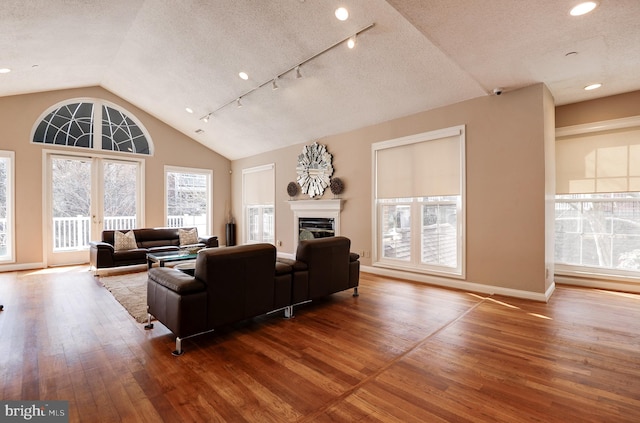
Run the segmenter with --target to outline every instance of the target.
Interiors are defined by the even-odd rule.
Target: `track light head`
[[[277,77],[273,79],[272,84],[272,90],[277,90],[279,87],[277,83],[278,77]]]
[[[238,108],[241,108],[243,106],[241,102],[241,98],[239,98],[236,100],[236,104]]]
[[[300,69],[300,65],[299,65],[295,68],[296,74],[296,79],[298,79],[302,78],[301,70]]]
[[[347,42],[347,46],[349,49],[353,49],[355,46],[357,41],[356,37],[358,36],[354,35],[348,39]]]

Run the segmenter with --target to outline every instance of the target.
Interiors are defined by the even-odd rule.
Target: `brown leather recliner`
[[[176,349],[173,355],[179,355],[183,352],[181,344],[182,339],[213,330],[218,327],[282,309],[288,312],[291,302],[291,287],[292,269],[288,264],[276,262],[276,248],[270,244],[251,244],[239,246],[207,249],[199,251],[195,267],[195,276],[190,276],[175,269],[159,267],[148,270],[147,295],[148,312],[176,335]],[[149,323],[148,328],[154,327]]]

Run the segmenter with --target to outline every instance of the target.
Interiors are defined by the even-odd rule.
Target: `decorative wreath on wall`
[[[327,151],[326,146],[315,143],[308,146],[304,146],[302,153],[298,157],[298,164],[296,168],[297,174],[297,181],[301,188],[302,193],[307,194],[312,198],[315,196],[321,196],[330,183],[330,178],[333,172],[332,161],[332,155]]]

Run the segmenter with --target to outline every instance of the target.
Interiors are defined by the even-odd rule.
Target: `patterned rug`
[[[132,273],[100,277],[100,281],[111,293],[118,302],[134,317],[137,322],[142,323],[147,322],[147,299],[146,295],[147,271]]]

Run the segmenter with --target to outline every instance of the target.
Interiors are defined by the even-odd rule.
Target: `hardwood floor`
[[[185,355],[173,358],[174,338],[160,323],[151,331],[143,330],[87,270],[71,268],[45,271],[0,273],[0,303],[6,306],[0,314],[0,400],[69,400],[70,421],[178,422],[183,421],[282,422],[640,422],[640,295],[559,286],[548,304],[449,290],[362,274],[359,298],[347,291],[296,309],[296,318],[284,321],[279,314],[262,317],[207,335],[183,341]]]

